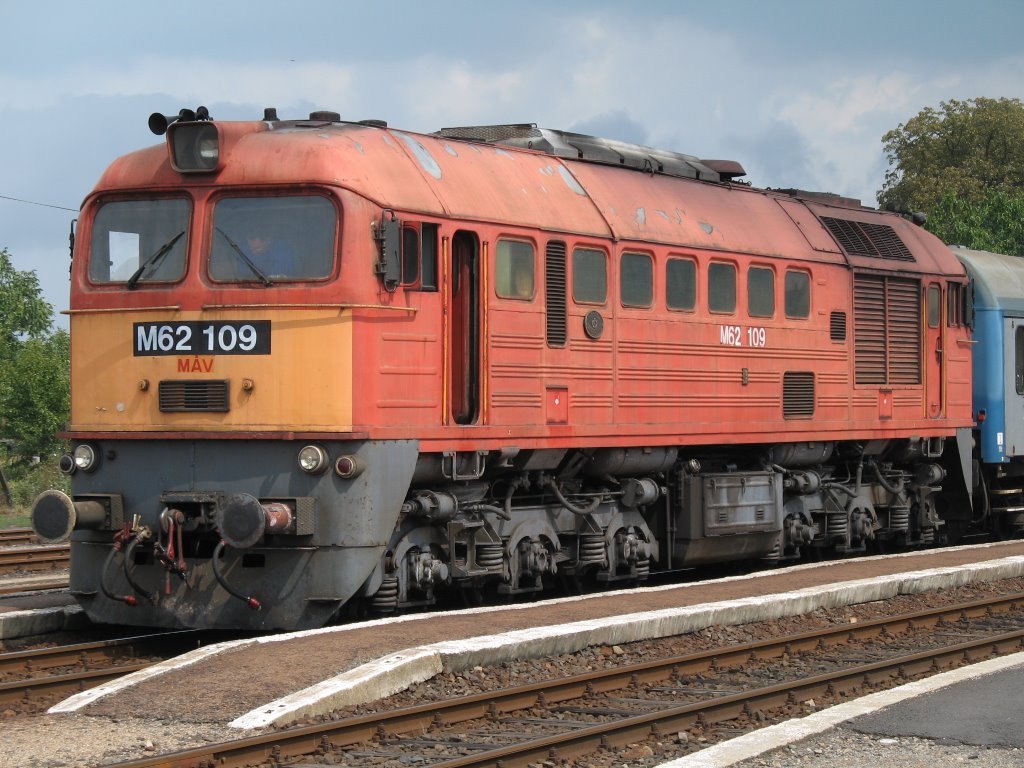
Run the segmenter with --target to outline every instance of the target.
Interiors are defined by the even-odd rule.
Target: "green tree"
[[[66,422],[69,408],[69,335],[63,331],[51,332],[53,308],[42,299],[38,278],[34,272],[15,270],[8,251],[3,248],[0,252],[0,437],[13,442],[15,451],[24,456],[47,452],[58,444],[56,434]]]
[[[1012,194],[1019,194],[1024,176],[1024,104],[1018,99],[975,98],[940,102],[939,109],[926,108],[905,123],[886,133],[882,139],[889,166],[883,187],[878,194],[879,204],[889,209],[930,212],[950,193],[973,203],[980,203],[989,190],[997,189]]]
[[[14,268],[9,252],[5,248],[0,250],[0,357],[10,350],[23,337],[39,337],[44,335],[50,330],[53,314],[52,306],[43,300],[37,276],[33,271],[21,271]]]
[[[5,431],[14,439],[18,452],[24,455],[36,455],[48,453],[60,443],[56,434],[64,428],[69,414],[70,371],[69,360],[70,338],[66,331],[58,330],[48,337],[30,338],[16,346],[0,385],[0,412],[4,415]]]
[[[930,212],[926,227],[947,243],[1012,255],[1024,256],[1024,194],[1019,193],[1013,194],[1002,189],[991,189],[986,191],[977,203],[952,192],[947,193]]]

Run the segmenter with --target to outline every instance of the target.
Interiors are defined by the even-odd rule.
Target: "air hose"
[[[259,600],[253,597],[245,595],[237,591],[229,585],[220,570],[219,563],[219,559],[227,544],[222,538],[214,550],[212,557],[212,567],[215,577],[218,582],[228,593],[247,604],[250,609],[259,611],[262,607]]]

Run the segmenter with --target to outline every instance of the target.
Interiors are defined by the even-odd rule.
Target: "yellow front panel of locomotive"
[[[352,431],[352,337],[350,312],[338,309],[248,309],[177,313],[163,317],[154,312],[80,312],[71,317],[72,400],[71,431],[138,431]],[[163,411],[160,402],[162,381],[166,402]]]

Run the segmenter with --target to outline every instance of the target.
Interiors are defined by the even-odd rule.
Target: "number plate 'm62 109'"
[[[241,355],[245,354],[266,355],[271,353],[271,324],[269,320],[255,321],[200,321],[169,323],[153,322],[134,323],[133,351],[135,356],[154,355]]]

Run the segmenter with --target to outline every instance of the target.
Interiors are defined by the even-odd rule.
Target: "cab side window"
[[[402,274],[401,283],[406,286],[417,284],[419,277],[419,233],[416,228],[405,225],[402,229]]]
[[[928,327],[933,328],[938,328],[941,320],[941,293],[940,288],[936,285],[930,285],[927,290],[927,317]]]
[[[437,279],[437,259],[438,225],[430,223],[412,223],[403,224],[402,233],[402,249],[401,260],[402,268],[401,283],[409,290],[436,291],[438,286]]]

